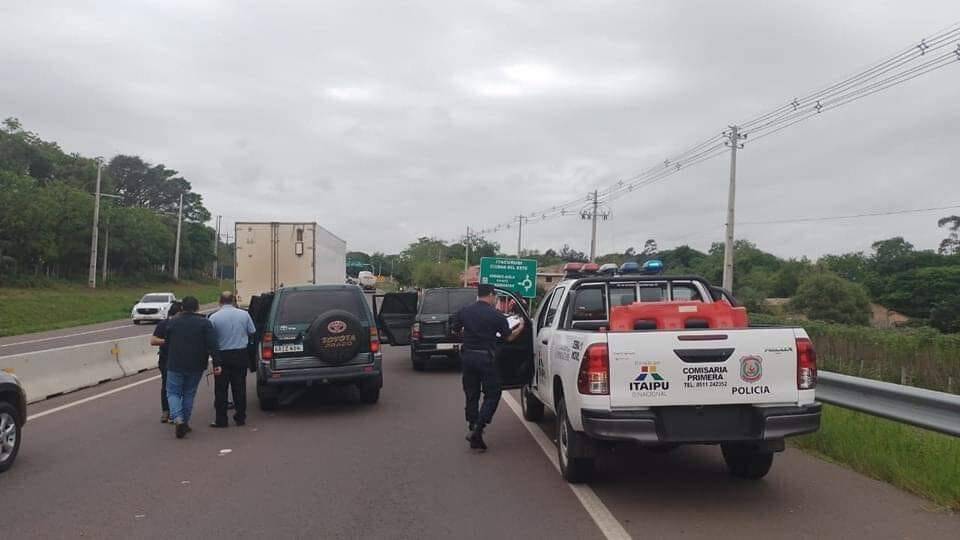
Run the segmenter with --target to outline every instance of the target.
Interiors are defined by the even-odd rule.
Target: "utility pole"
[[[726,222],[722,285],[728,292],[733,292],[734,262],[734,228],[735,218],[736,164],[737,150],[744,147],[741,141],[747,137],[740,134],[739,127],[734,125],[727,133],[729,139],[726,144],[731,148],[730,175],[729,183],[727,217]]]
[[[597,243],[597,227],[598,219],[606,220],[611,216],[609,208],[605,205],[601,207],[600,203],[598,190],[588,194],[587,198],[588,204],[583,207],[580,212],[581,219],[585,220],[589,219],[592,223],[592,227],[590,249],[590,261],[592,262],[596,259]]]
[[[522,255],[522,239],[523,223],[526,218],[522,215],[517,217],[518,225],[518,241],[517,256],[519,259]]]
[[[216,222],[216,233],[214,245],[214,249],[215,259],[213,265],[213,275],[214,279],[218,275],[219,257],[219,244],[221,223],[222,215],[218,215]]]
[[[109,233],[110,231],[109,216],[110,218],[109,212],[106,217],[106,219],[104,249],[102,267],[102,282],[105,284],[107,280],[108,266]]]
[[[464,287],[468,287],[468,271],[469,267],[470,245],[470,229],[471,228],[467,227],[467,231],[464,243],[465,245],[465,255],[463,281],[464,279]]]
[[[592,217],[592,227],[591,244],[590,261],[592,262],[596,259],[597,237],[597,230],[598,208],[599,201],[598,200],[598,191],[595,190],[592,197],[593,201],[593,208],[591,213]]]
[[[175,257],[173,273],[173,278],[178,281],[179,277],[180,246],[181,238],[182,219],[183,209],[183,193],[180,194],[178,216],[177,231],[175,253]]]
[[[88,279],[88,286],[91,288],[96,288],[97,251],[99,219],[100,197],[101,179],[102,161],[97,160],[97,174],[95,194],[95,200],[93,220],[92,233]]]

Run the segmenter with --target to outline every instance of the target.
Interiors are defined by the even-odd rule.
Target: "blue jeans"
[[[182,372],[167,370],[166,385],[168,399],[170,407],[170,418],[172,422],[182,423],[189,423],[193,407],[194,399],[204,372]]]

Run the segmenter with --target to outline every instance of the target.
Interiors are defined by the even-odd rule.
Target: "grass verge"
[[[794,444],[804,450],[849,467],[859,472],[924,497],[953,510],[960,510],[960,439],[840,408],[825,405],[820,432],[794,439]]]
[[[182,281],[178,283],[148,283],[136,285],[127,284],[90,289],[80,284],[59,284],[43,288],[0,288],[0,336],[9,336],[128,318],[133,305],[147,292],[173,291],[179,299],[189,295],[197,297],[201,304],[215,302],[220,290],[218,282],[196,282]],[[223,288],[232,289],[232,284],[224,281]]]

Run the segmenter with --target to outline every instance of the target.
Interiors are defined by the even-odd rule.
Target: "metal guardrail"
[[[819,371],[816,395],[819,401],[954,436],[960,437],[960,396],[941,392],[850,376],[826,371]]]

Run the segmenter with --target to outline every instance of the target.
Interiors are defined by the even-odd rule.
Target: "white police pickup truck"
[[[770,470],[774,453],[784,450],[784,437],[817,431],[820,423],[820,404],[815,401],[816,355],[806,332],[801,328],[748,327],[746,313],[729,294],[698,277],[628,276],[587,276],[563,280],[545,296],[534,319],[534,370],[529,383],[520,390],[525,419],[541,421],[546,407],[555,412],[559,461],[563,477],[571,483],[589,481],[597,452],[607,444],[630,441],[656,449],[669,449],[682,444],[719,444],[730,474],[741,478],[760,479]]]

